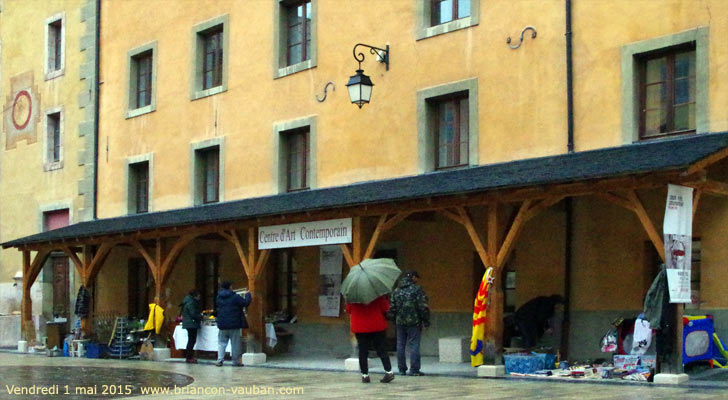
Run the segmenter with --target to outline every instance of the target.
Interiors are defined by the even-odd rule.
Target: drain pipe
[[[570,309],[571,278],[572,264],[573,217],[573,197],[568,197],[564,200],[565,220],[565,244],[564,263],[565,267],[564,278],[564,306],[561,337],[561,351],[564,357],[568,357],[569,351]],[[567,153],[574,153],[574,126],[573,103],[573,82],[572,59],[572,35],[571,12],[571,0],[565,0],[566,60],[567,98]]]
[[[99,141],[99,117],[100,95],[100,48],[101,6],[101,0],[96,0],[95,40],[95,60],[94,105],[94,146],[93,185],[93,220],[97,220],[98,192],[98,169],[99,153],[98,149]]]
[[[572,34],[571,11],[571,0],[566,0],[566,31],[565,35],[566,39],[566,72],[567,94],[567,149],[568,153],[574,153],[574,126],[573,103],[573,71],[572,48]]]

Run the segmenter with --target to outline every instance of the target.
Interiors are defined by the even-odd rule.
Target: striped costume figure
[[[488,267],[483,277],[474,303],[473,322],[473,328],[470,348],[471,362],[471,366],[476,367],[483,364],[483,355],[485,323],[489,291],[494,280],[492,267]]]

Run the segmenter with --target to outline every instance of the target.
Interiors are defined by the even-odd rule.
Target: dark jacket
[[[180,305],[181,309],[181,314],[183,319],[182,326],[185,329],[199,329],[201,325],[201,307],[199,301],[191,295],[184,296],[185,297]]]
[[[396,325],[409,326],[416,326],[423,325],[426,327],[430,325],[430,312],[428,304],[428,299],[424,291],[419,285],[415,284],[411,277],[405,276],[400,279],[398,286],[394,291],[392,295],[390,314],[394,316]]]
[[[243,312],[243,308],[248,306],[251,302],[251,297],[250,293],[246,293],[244,298],[230,290],[226,289],[221,289],[218,293],[216,300],[216,306],[215,315],[218,329],[236,329],[247,328],[248,324],[245,316]]]
[[[521,306],[515,313],[515,322],[519,324],[519,328],[523,326],[527,326],[529,331],[533,331],[537,333],[539,338],[543,335],[546,330],[550,328],[550,320],[555,314],[555,309],[557,304],[563,304],[563,299],[558,295],[552,296],[541,296],[533,298]]]

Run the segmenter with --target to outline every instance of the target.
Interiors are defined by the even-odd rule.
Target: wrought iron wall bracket
[[[370,54],[374,55],[376,54],[380,62],[384,62],[387,70],[389,69],[389,44],[384,49],[376,47],[361,43],[359,43],[354,46],[353,51],[353,55],[355,59],[359,64],[359,69],[361,69],[361,64],[364,60],[364,54],[360,52],[357,54],[356,50],[358,46],[363,46],[369,48]]]
[[[316,98],[318,102],[324,102],[327,96],[327,88],[330,86],[332,86],[332,91],[335,91],[335,85],[333,82],[329,82],[325,85],[324,90],[323,97],[321,98],[320,99],[317,95]]]
[[[509,43],[511,43],[511,38],[512,37],[508,36],[507,41],[508,46],[512,49],[517,49],[520,47],[524,40],[524,35],[526,31],[531,30],[532,32],[531,36],[534,40],[537,36],[537,32],[536,29],[532,26],[526,26],[522,31],[520,37],[520,41],[517,45],[513,46]]]

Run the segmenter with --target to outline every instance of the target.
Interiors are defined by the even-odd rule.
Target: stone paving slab
[[[384,399],[395,398],[439,399],[448,398],[508,399],[621,399],[628,398],[651,399],[717,399],[726,398],[726,387],[670,387],[647,384],[635,385],[603,385],[582,381],[578,384],[522,379],[480,379],[446,376],[404,377],[399,376],[390,384],[379,383],[380,373],[372,372],[372,384],[362,384],[358,372],[348,372],[250,367],[237,368],[231,366],[217,367],[207,364],[166,363],[162,362],[49,357],[0,353],[0,365],[7,367],[26,365],[86,366],[106,369],[106,373],[98,378],[111,381],[96,383],[110,385],[124,384],[125,380],[112,381],[110,368],[126,369],[133,368],[182,374],[194,378],[193,382],[174,393],[128,397],[132,399],[178,399],[273,398],[340,399],[349,398]],[[6,385],[32,385],[34,382],[6,382],[0,376],[0,399],[37,398],[63,398],[58,396],[34,397],[7,395]],[[76,369],[68,368],[69,373]],[[87,398],[104,398],[99,396]]]

